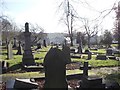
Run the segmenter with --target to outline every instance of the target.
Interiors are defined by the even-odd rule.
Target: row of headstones
[[[14,38],[14,42],[12,48],[13,48],[17,49],[15,48],[20,48],[21,46],[25,47],[23,46],[25,45],[21,45],[21,41],[18,42],[18,46],[17,47],[17,42],[16,38]],[[42,48],[41,43],[37,43],[37,48],[35,49],[41,49]],[[46,47],[47,47],[46,40],[43,40],[43,46]],[[18,49],[18,50],[19,50],[20,49]]]
[[[10,41],[9,44],[7,46],[7,59],[12,59],[13,57],[12,45]],[[18,48],[17,46],[18,50],[16,54],[17,55],[22,55],[22,47],[19,41],[19,45]]]
[[[90,52],[90,50],[94,50],[97,51],[99,49],[96,48],[88,50],[87,48],[83,53],[83,51],[80,47],[79,45],[77,49],[74,49],[76,48],[71,49],[71,53],[78,54],[76,53],[83,54],[88,54],[86,53]],[[115,49],[110,48],[106,49],[106,55],[111,56],[115,54],[120,54],[120,51],[116,49]],[[95,54],[97,54],[96,52]],[[91,53],[92,53],[93,52],[91,52]]]
[[[22,55],[23,53],[23,48],[20,41],[19,42],[18,48],[17,46],[15,47],[15,45],[12,46],[12,44],[10,42],[7,47],[8,55],[7,53],[7,58],[10,59],[13,57],[12,48],[13,48],[17,48],[17,52],[16,55]],[[37,48],[34,50],[41,49],[41,44],[37,44]],[[46,45],[45,43],[45,47],[48,47]],[[45,42],[45,41],[44,40],[44,42]]]
[[[45,79],[44,88],[68,88],[68,84],[66,80],[66,59],[67,57],[65,56],[63,51],[57,48],[51,48],[46,55],[44,59],[44,63],[45,75]],[[88,65],[88,62],[84,62],[84,65],[79,68],[83,70],[83,74],[82,81],[79,83],[80,85],[79,89],[84,88],[105,88],[105,84],[102,83],[102,78],[100,78],[92,77],[94,78],[88,77],[88,70],[92,68]],[[20,85],[18,84],[19,83],[20,83],[22,82],[18,80],[17,79],[18,83],[17,82],[18,86]]]
[[[118,60],[117,57],[114,56],[114,54],[120,54],[120,53],[117,49],[116,51],[110,48],[111,49],[106,49],[106,55],[101,54],[97,54],[96,52],[96,60],[102,60],[111,59]],[[70,53],[79,54],[88,54],[88,56],[87,60],[89,60],[93,57],[92,56],[93,53],[89,50],[88,49],[83,52],[85,53],[80,52],[82,53],[75,52],[76,50],[76,49],[70,49]],[[76,59],[77,57],[77,56],[75,56],[71,58],[74,58],[75,57]],[[80,58],[82,57],[78,57],[79,59]],[[93,49],[96,50],[98,49]]]

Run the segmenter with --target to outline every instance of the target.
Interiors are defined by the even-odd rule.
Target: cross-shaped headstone
[[[88,66],[88,62],[84,62],[84,65],[79,68],[82,70],[83,70],[83,76],[88,76],[88,70],[91,70],[91,66]]]

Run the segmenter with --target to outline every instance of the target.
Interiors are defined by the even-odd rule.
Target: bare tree
[[[42,41],[47,35],[48,34],[44,33],[45,29],[37,24],[36,25],[30,24],[31,28],[30,26],[30,30],[32,34],[31,38],[32,36],[32,43],[35,44],[39,43],[41,39]]]
[[[65,0],[62,2],[61,3],[59,6],[61,9],[61,6],[64,10],[62,18],[61,17],[60,21],[63,21],[67,27],[68,34],[69,38],[70,36],[71,46],[73,46],[73,36],[74,24],[76,16],[77,15],[76,12],[73,7],[71,3],[70,4],[70,0]]]
[[[9,43],[12,38],[14,34],[13,30],[12,32],[13,28],[13,27],[11,23],[9,23],[11,22],[6,19],[2,19],[2,23],[1,21],[2,25],[2,29],[1,27],[2,35],[2,40],[7,42],[6,43],[6,44],[10,44]]]
[[[90,48],[90,39],[96,35],[98,34],[98,25],[96,24],[93,25],[89,23],[91,22],[87,19],[85,18],[82,20],[85,31],[86,34],[88,39],[87,38],[88,48]]]
[[[119,0],[118,5],[115,10],[116,12],[116,16],[115,29],[114,31],[117,37],[118,45],[118,49],[120,49],[120,2]]]

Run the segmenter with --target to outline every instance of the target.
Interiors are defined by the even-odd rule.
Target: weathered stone
[[[17,55],[22,55],[22,48],[20,40],[19,43],[18,50],[16,54]]]
[[[31,82],[30,79],[17,79],[13,80],[8,80],[6,84],[6,88],[7,90],[10,89],[10,90],[13,89],[11,90],[16,89],[14,90],[19,89],[37,89],[38,88],[38,84],[36,83]]]
[[[25,46],[22,60],[22,64],[25,65],[34,65],[35,63],[34,58],[32,54],[31,45],[31,33],[29,31],[29,23],[25,23],[25,30],[24,34],[25,40],[25,45],[24,43]]]
[[[65,57],[64,57],[66,61],[66,64],[71,62],[70,49],[70,47],[65,45],[62,47],[62,50],[64,54]]]
[[[82,78],[82,81],[80,83],[80,89],[83,88],[101,88],[105,89],[105,84],[102,84],[102,78],[96,77],[86,77]]]
[[[92,69],[91,68],[90,64],[89,66],[88,63],[89,62],[84,62],[84,65],[79,67],[81,68],[79,69],[83,70],[83,77],[89,76],[88,75],[88,70]]]
[[[12,59],[13,58],[12,45],[10,41],[7,47],[7,59]]]
[[[113,55],[113,51],[112,48],[110,48],[106,50],[106,55],[111,55],[109,56]]]
[[[9,63],[5,61],[2,61],[1,65],[2,63],[2,73],[6,73],[9,67]]]
[[[16,38],[14,38],[13,45],[12,49],[13,48],[17,48],[17,45]]]
[[[90,52],[88,52],[88,56],[87,60],[90,60],[92,57],[92,53]]]
[[[66,64],[64,56],[64,53],[60,50],[56,48],[51,48],[46,55],[44,59],[45,76],[45,82],[44,87],[47,88],[68,88],[68,86],[66,80]]]
[[[96,58],[98,60],[106,60],[107,59],[106,55],[97,55]]]
[[[43,40],[43,46],[46,47],[47,47],[46,42],[46,40]]]

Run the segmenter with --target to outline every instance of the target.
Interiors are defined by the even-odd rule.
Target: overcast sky
[[[24,25],[25,22],[29,22],[33,24],[37,24],[45,29],[45,32],[65,32],[67,31],[67,27],[62,23],[59,23],[58,21],[60,18],[62,14],[58,13],[58,5],[64,0],[4,0],[5,2],[5,7],[3,12],[11,18],[12,18],[14,22],[16,22],[17,25]],[[99,15],[98,11],[102,11],[103,10],[112,8],[114,2],[118,2],[118,0],[71,0],[73,1],[72,3],[75,9],[80,17],[84,17],[86,18],[93,19]],[[113,24],[115,15],[115,13],[113,12],[107,16],[104,20],[103,24],[102,25],[103,29],[111,29],[113,28]],[[89,5],[84,3],[85,1],[89,3]],[[81,30],[79,29],[78,29],[79,31]]]

